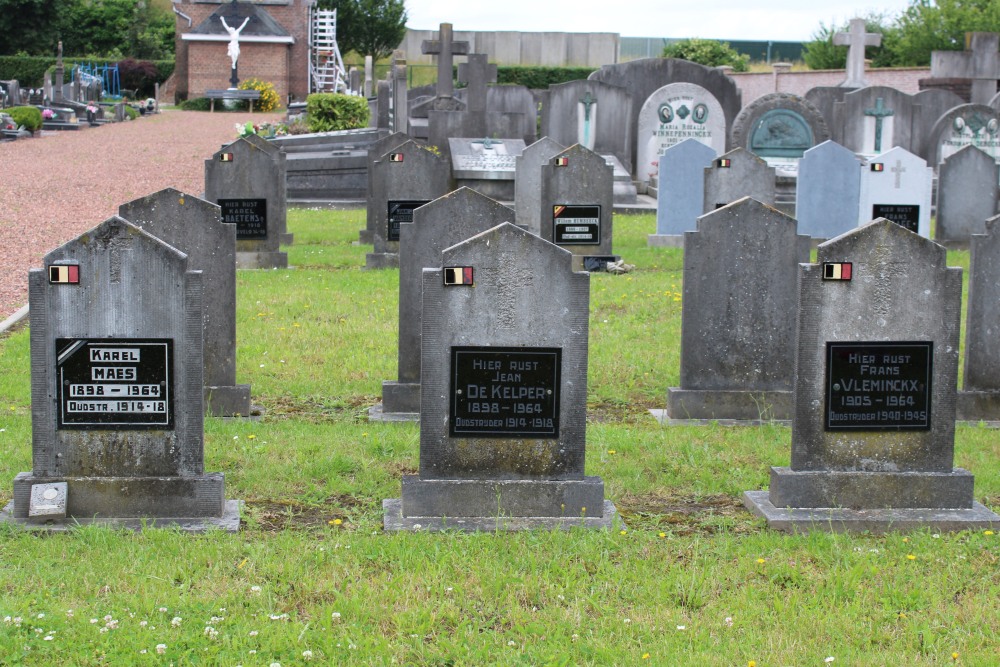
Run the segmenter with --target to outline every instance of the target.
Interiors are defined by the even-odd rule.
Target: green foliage
[[[239,85],[239,89],[244,90],[258,90],[261,94],[260,99],[254,102],[254,109],[263,112],[268,112],[273,111],[281,107],[281,100],[273,84],[256,78],[252,78],[242,81]],[[250,101],[240,102],[248,108]]]
[[[694,38],[675,42],[667,45],[663,49],[662,56],[666,58],[676,58],[701,64],[710,67],[729,65],[737,72],[743,72],[748,70],[749,56],[739,53],[726,42],[708,39]]]
[[[369,109],[367,101],[362,97],[349,95],[326,93],[314,93],[307,97],[306,102],[307,118],[311,132],[322,132],[362,128],[367,126],[369,119]]]
[[[43,123],[40,109],[33,106],[21,106],[4,109],[5,112],[10,115],[18,126],[24,126],[25,129],[33,132],[41,128]]]
[[[135,120],[140,115],[137,109],[129,104],[125,104],[124,107],[124,112],[128,120]]]
[[[158,72],[156,67],[151,61],[137,61],[133,59],[126,59],[118,62],[120,88],[137,91],[136,95],[144,97],[153,94]]]
[[[201,98],[194,98],[186,100],[180,103],[180,108],[185,111],[210,111],[211,105],[211,100],[203,97]],[[224,105],[219,104],[221,110],[225,110]]]
[[[845,23],[838,28],[821,23],[819,28],[812,36],[813,40],[805,45],[803,55],[804,62],[812,69],[843,69],[846,65],[848,47],[833,44],[836,33],[849,31],[849,24]],[[871,60],[873,67],[889,67],[898,65],[896,47],[900,37],[899,30],[892,19],[885,13],[871,12],[863,18],[866,19],[865,33],[878,33],[882,35],[882,42],[880,46],[868,46],[865,50],[866,59]]]
[[[928,65],[933,50],[962,50],[965,45],[965,33],[975,31],[1000,32],[1000,4],[995,0],[912,0],[910,5],[898,19],[899,35],[895,61],[899,65]]]
[[[56,65],[56,58],[52,56],[37,57],[33,56],[0,56],[0,78],[5,80],[14,79],[19,81],[22,89],[42,87],[45,72]],[[173,60],[151,62],[155,71],[155,82],[163,84],[174,70],[175,64]],[[74,64],[113,65],[119,63],[118,59],[92,58],[64,58],[67,74]],[[138,86],[127,86],[122,82],[122,88],[133,88]],[[120,67],[120,78],[123,73]],[[151,90],[153,81],[149,83]]]
[[[337,40],[343,56],[352,50],[363,56],[370,55],[376,60],[390,56],[405,37],[407,16],[403,0],[320,0],[317,6],[321,9],[335,9],[337,13]]]
[[[58,14],[64,0],[0,0],[0,55],[12,55],[22,53],[30,55],[55,54],[58,38]]]
[[[596,69],[591,67],[546,67],[540,66],[536,67],[520,66],[499,66],[497,70],[497,80],[499,84],[510,84],[523,85],[530,89],[546,89],[548,86],[587,78]]]

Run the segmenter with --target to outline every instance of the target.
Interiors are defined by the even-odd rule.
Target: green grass
[[[238,277],[238,373],[267,412],[261,422],[206,419],[205,469],[227,474],[227,496],[246,501],[246,528],[238,534],[186,535],[170,530],[129,533],[87,526],[63,535],[39,536],[0,526],[0,665],[299,665],[311,650],[314,664],[527,665],[821,665],[832,655],[836,665],[952,664],[994,665],[1000,635],[1000,536],[985,533],[791,536],[769,531],[739,504],[742,490],[767,488],[769,466],[788,464],[791,430],[775,423],[754,428],[660,427],[645,410],[664,406],[666,388],[678,384],[682,252],[645,247],[654,216],[617,216],[614,249],[637,268],[627,276],[592,275],[587,473],[604,477],[607,493],[628,521],[625,532],[539,532],[516,534],[383,534],[381,500],[400,496],[400,476],[417,470],[418,426],[367,422],[364,414],[381,395],[381,381],[396,378],[397,271],[361,271],[369,247],[354,245],[364,212],[298,210],[288,216],[297,243],[288,249],[293,271],[241,272]],[[24,328],[0,340],[0,503],[10,499],[14,474],[32,469],[28,334]],[[976,474],[976,498],[995,508],[1000,504],[999,438],[986,427],[957,427],[956,463]],[[951,252],[949,264],[968,266],[968,253]]]

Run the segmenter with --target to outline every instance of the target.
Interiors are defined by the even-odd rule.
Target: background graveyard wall
[[[456,41],[469,41],[470,53],[486,53],[490,62],[505,65],[586,66],[598,67],[619,62],[620,38],[617,33],[587,33],[492,31],[455,31],[453,36]],[[405,53],[409,64],[433,64],[435,57],[421,54],[422,41],[436,39],[438,30],[409,30],[398,48]]]
[[[763,95],[775,92],[789,93],[801,96],[813,88],[827,86],[839,86],[845,79],[845,70],[788,71],[787,66],[775,65],[772,72],[763,72],[729,73],[741,91],[744,106]],[[869,85],[891,87],[911,95],[920,92],[919,80],[931,77],[929,68],[888,68],[866,70],[865,75]]]

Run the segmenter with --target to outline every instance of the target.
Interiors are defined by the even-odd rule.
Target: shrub
[[[497,80],[499,84],[507,84],[522,85],[530,89],[546,89],[551,85],[586,79],[596,69],[592,67],[541,67],[499,66],[497,73]]]
[[[368,126],[369,116],[369,109],[367,100],[362,97],[349,95],[328,93],[315,93],[308,96],[306,101],[307,118],[310,132],[322,132],[362,128]]]
[[[744,72],[748,70],[749,56],[739,53],[726,42],[708,39],[693,38],[675,42],[664,47],[662,57],[681,59],[701,64],[710,67],[716,67],[726,65],[731,66],[735,72]]]
[[[139,114],[138,110],[130,105],[124,105],[124,111],[129,120],[133,120],[137,118]]]
[[[41,128],[43,122],[41,112],[37,107],[31,106],[23,106],[19,107],[13,107],[3,110],[10,115],[18,126],[23,126],[25,129],[33,132]]]
[[[185,100],[180,103],[180,108],[185,111],[209,111],[211,107],[211,101],[207,98],[193,98],[191,99]]]
[[[254,102],[254,109],[263,112],[271,112],[281,107],[281,100],[273,84],[256,78],[251,78],[239,83],[239,90],[258,90],[261,94],[260,99]],[[249,102],[241,102],[242,108],[248,108]]]
[[[136,97],[145,97],[153,94],[158,75],[158,67],[151,61],[139,61],[129,58],[117,63],[119,71],[119,80],[121,89],[136,90]]]

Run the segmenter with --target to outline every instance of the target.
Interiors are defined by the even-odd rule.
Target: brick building
[[[175,97],[179,100],[201,97],[209,89],[230,88],[231,62],[227,52],[230,37],[219,17],[224,17],[229,27],[238,28],[247,20],[245,28],[239,34],[238,76],[241,81],[256,78],[272,83],[283,101],[303,101],[309,91],[309,62],[308,37],[310,12],[316,0],[256,0],[252,2],[240,2],[225,0],[172,0],[177,21],[176,36]]]

